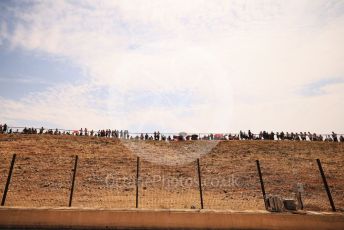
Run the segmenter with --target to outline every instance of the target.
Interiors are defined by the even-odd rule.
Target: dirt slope
[[[122,141],[111,139],[89,137],[34,135],[0,135],[0,191],[2,195],[6,181],[12,154],[17,154],[13,175],[6,201],[6,206],[27,206],[31,207],[48,206],[66,206],[68,205],[75,154],[79,157],[73,201],[73,207],[135,208],[135,185],[137,156],[140,156],[139,208],[200,208],[196,158],[200,157],[204,204],[204,208],[215,209],[233,209],[237,210],[252,209],[264,209],[255,160],[260,160],[267,193],[293,198],[293,188],[296,183],[301,183],[304,190],[303,194],[305,210],[330,210],[328,201],[315,159],[320,158],[337,208],[344,208],[344,143],[280,141],[230,141],[212,142],[208,141],[170,142],[160,142],[150,141],[144,142]]]

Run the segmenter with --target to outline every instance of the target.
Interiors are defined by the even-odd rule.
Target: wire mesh
[[[330,207],[328,201],[317,165],[315,159],[291,158],[279,158],[275,157],[268,160],[262,160],[261,165],[263,177],[265,184],[265,190],[268,195],[277,195],[283,198],[289,198],[297,200],[295,194],[299,191],[301,194],[304,210],[321,211],[330,211]]]
[[[197,168],[196,161],[180,166],[169,166],[156,164],[145,161],[140,162],[140,173],[139,196],[139,208],[170,208],[183,209],[200,208],[200,198],[198,186]]]
[[[69,197],[69,192],[71,177],[72,162],[73,158],[71,157],[59,157],[48,155],[33,155],[27,154],[25,155],[17,155],[13,171],[12,177],[7,196],[6,202],[6,206],[42,207],[40,206],[67,206]]]
[[[256,167],[254,161],[246,160],[239,160],[234,157],[229,157],[224,159],[213,153],[201,160],[203,181],[202,182],[204,190],[204,203],[206,209],[215,209],[250,210],[264,209],[264,202],[263,202],[259,179]]]
[[[344,167],[344,160],[338,157],[334,157],[336,158],[328,159],[320,159],[329,187],[335,206],[337,210],[344,210],[344,179],[341,174],[341,169],[343,169]]]
[[[227,141],[221,142],[215,147],[207,141],[164,142],[146,141],[137,145],[137,149],[125,142],[107,138],[47,136],[40,138],[26,135],[20,136],[13,135],[2,138],[0,153],[0,190],[2,194],[5,186],[13,153],[17,153],[11,182],[7,196],[6,206],[38,207],[43,206],[68,206],[75,156],[79,156],[72,207],[124,208],[136,208],[136,178],[137,150],[144,149],[140,162],[138,200],[138,208],[201,208],[196,159],[200,157],[200,167],[202,182],[204,209],[260,210],[265,209],[255,160],[259,158],[267,195],[278,195],[284,198],[294,198],[296,190],[301,190],[305,210],[320,211],[331,211],[330,206],[315,158],[320,158],[337,209],[344,207],[344,181],[340,170],[344,165],[342,154],[344,146],[340,143],[262,142],[249,141],[245,142]],[[190,160],[190,155],[193,160],[188,163],[175,165],[167,164],[163,160],[172,161]],[[195,158],[200,151],[208,149]]]
[[[113,156],[114,157],[83,157],[79,158],[78,169],[77,169],[75,185],[74,197],[72,206],[79,207],[91,207],[114,208],[135,208],[135,186],[136,164],[135,158],[119,159]]]
[[[0,189],[1,195],[3,195],[5,186],[7,179],[11,162],[12,158],[12,154],[3,154],[1,155],[0,164]]]

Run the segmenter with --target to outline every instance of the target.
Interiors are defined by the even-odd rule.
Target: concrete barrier
[[[308,212],[304,214],[278,213],[269,213],[265,211],[242,211],[244,212],[232,211],[198,210],[173,210],[117,209],[97,209],[63,208],[34,208],[2,207],[0,210],[0,228],[101,228],[161,228],[206,229],[313,229],[344,229],[344,215],[340,213]]]

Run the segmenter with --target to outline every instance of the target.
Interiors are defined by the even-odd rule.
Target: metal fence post
[[[325,189],[327,193],[328,198],[331,206],[332,210],[333,211],[335,212],[336,210],[334,202],[332,198],[332,196],[326,179],[321,163],[319,159],[315,160],[317,161],[318,166],[323,182]]]
[[[2,198],[1,206],[4,206],[5,204],[6,199],[8,190],[10,183],[12,175],[13,170],[16,157],[16,154],[13,154],[13,155],[10,167],[9,172],[7,179],[7,180],[4,191]]]
[[[260,165],[259,160],[256,160],[256,163],[259,177],[260,181],[261,188],[264,202],[265,207],[267,210],[266,195],[265,191],[264,182],[262,176]]]
[[[139,168],[140,159],[141,158],[137,157],[137,166],[136,170],[137,168],[136,175],[136,208],[138,208],[138,201],[139,185],[139,172],[140,166]]]
[[[201,205],[201,209],[205,208],[204,207],[203,202],[202,185],[201,176],[200,164],[199,159],[198,157],[197,162],[198,173],[199,185],[200,199]]]
[[[78,155],[76,155],[75,158],[74,168],[73,171],[73,175],[71,188],[70,195],[69,203],[69,207],[71,207],[72,203],[74,188],[75,179],[76,175],[77,165],[78,159]]]

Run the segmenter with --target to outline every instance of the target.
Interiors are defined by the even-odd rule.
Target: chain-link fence
[[[200,208],[200,199],[197,172],[197,167],[194,161],[185,165],[170,166],[158,165],[144,160],[140,162],[139,194],[139,207],[144,208],[174,208],[181,209]]]
[[[196,160],[182,165],[159,165],[133,155],[124,157],[119,157],[115,154],[106,153],[101,157],[80,153],[77,164],[75,164],[76,159],[74,155],[60,157],[49,154],[35,155],[26,154],[17,156],[14,162],[11,155],[4,155],[1,160],[0,165],[1,186],[0,190],[3,195],[3,205],[10,206],[38,207],[45,206],[53,207],[68,206],[71,198],[73,207],[116,208],[154,208],[197,209],[201,208],[210,209],[256,210],[265,209],[261,185],[256,162],[234,157],[222,158],[216,154],[210,153],[201,157],[198,165]],[[299,158],[294,160],[284,158],[273,157],[259,161],[266,195],[277,195],[284,198],[295,198],[297,193],[301,194],[304,210],[330,211],[329,197],[324,188],[324,182],[316,160]],[[337,209],[344,207],[344,181],[340,176],[338,169],[343,167],[343,162],[335,159],[326,159],[322,165],[333,199]],[[75,166],[76,166],[74,186],[74,190],[71,197],[71,191]],[[12,173],[9,177],[11,162],[14,163]]]
[[[322,162],[324,173],[326,177],[334,202],[336,208],[343,211],[344,209],[344,179],[342,175],[341,174],[341,170],[343,170],[344,166],[344,162],[337,158],[334,158],[330,159],[326,159],[322,160]],[[333,186],[335,185],[343,185],[341,186]]]
[[[225,161],[215,154],[211,154],[202,159],[201,158],[201,163],[204,193],[204,203],[205,208],[212,209],[254,210],[260,209],[264,209],[264,205],[262,198],[257,170],[254,162],[246,162],[242,165],[242,160],[231,158],[226,158]]]
[[[135,158],[128,158],[124,159],[113,156],[114,157],[80,157],[78,163],[75,180],[75,186],[72,206],[81,207],[114,208],[135,208],[135,189],[136,163]]]
[[[299,159],[295,160],[279,158],[275,158],[273,159],[260,161],[267,195],[276,195],[287,198],[296,199],[298,191],[300,193],[303,203],[304,210],[325,211],[329,211],[330,207],[328,203],[328,199],[326,194],[320,173],[315,159]]]
[[[17,155],[16,157],[11,179],[7,194],[6,205],[11,206],[37,207],[46,206],[67,206],[68,202],[67,198],[69,194],[70,187],[72,163],[73,159],[72,157],[59,157],[45,154],[39,155],[27,155]]]

